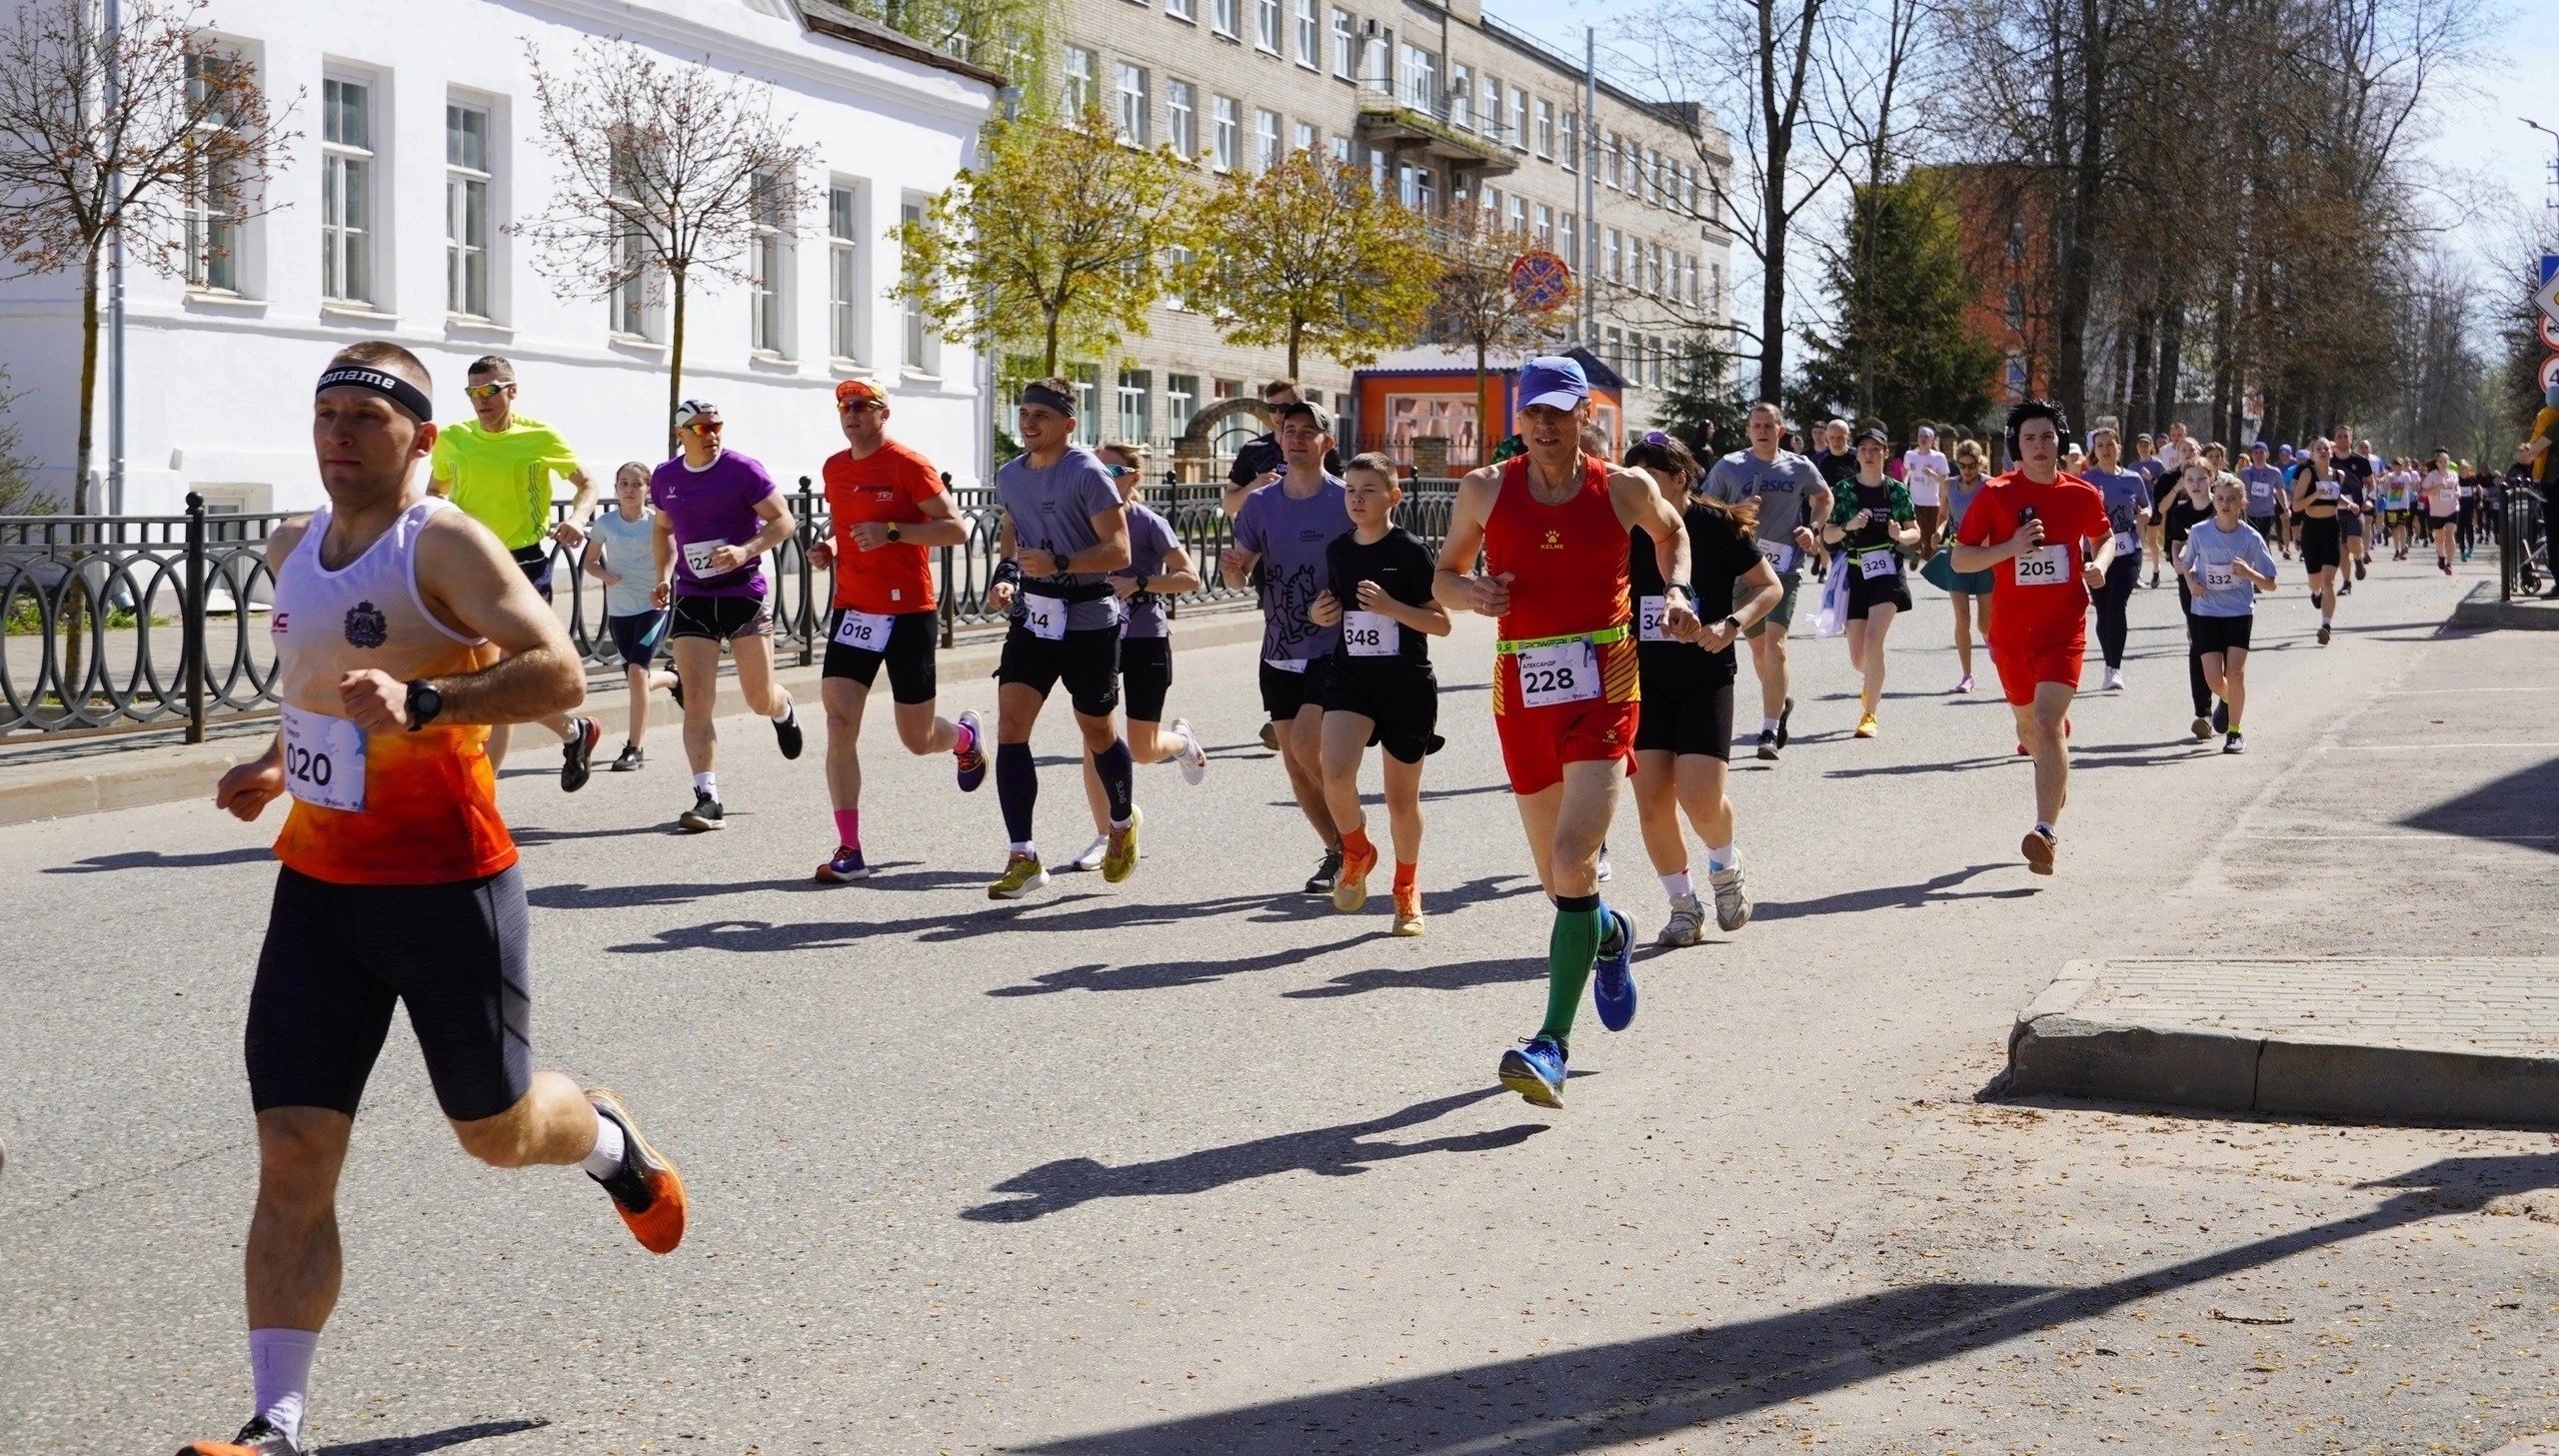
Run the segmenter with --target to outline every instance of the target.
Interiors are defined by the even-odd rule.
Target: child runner
[[[2212,518],[2215,474],[2204,459],[2191,459],[2178,475],[2178,486],[2167,496],[2161,515],[2164,546],[2173,567],[2192,528]],[[2194,718],[2190,730],[2197,741],[2208,737],[2212,730],[2209,716],[2212,696],[2201,664],[2201,651],[2195,627],[2190,589],[2181,571],[2179,578],[2180,601],[2186,624],[2189,647],[2189,686]]]
[[[2249,649],[2255,593],[2275,590],[2277,569],[2272,551],[2261,534],[2241,518],[2248,500],[2243,484],[2226,476],[2213,487],[2214,518],[2193,527],[2175,563],[2191,594],[2190,627],[2206,679],[2218,700],[2211,714],[2212,724],[2225,733],[2224,753],[2244,752],[2241,725],[2246,696],[2244,672]]]
[[[1394,855],[1392,934],[1411,937],[1425,932],[1416,876],[1422,829],[1419,795],[1423,757],[1441,745],[1435,730],[1437,686],[1428,658],[1426,637],[1448,635],[1452,620],[1433,597],[1434,557],[1424,544],[1389,519],[1401,495],[1393,462],[1373,451],[1355,457],[1344,470],[1344,506],[1352,527],[1325,547],[1325,588],[1308,608],[1310,621],[1339,631],[1328,675],[1322,680],[1321,768],[1325,799],[1341,837],[1343,861],[1330,898],[1340,912],[1357,911],[1366,900],[1366,879],[1379,859],[1365,828],[1357,781],[1365,746],[1373,741],[1383,749],[1383,785]]]
[[[2150,486],[2139,473],[2121,468],[2119,438],[2111,427],[2102,427],[2091,435],[2091,464],[2083,478],[2103,496],[2115,542],[2115,558],[2105,584],[2095,598],[2097,633],[2105,667],[2100,691],[2113,692],[2123,689],[2121,669],[2128,637],[2128,601],[2141,573],[2143,539],[2152,519]]]
[[[1986,483],[1984,450],[1976,441],[1959,441],[1955,456],[1956,476],[1948,482],[1944,544],[1921,571],[1924,578],[1948,594],[1953,616],[1953,639],[1959,662],[1959,680],[1952,692],[1966,696],[1974,690],[1973,635],[1976,628],[1986,648],[1988,642],[1993,576],[1989,571],[1958,573],[1952,569],[1951,556],[1955,534],[1975,498]]]
[[[1883,475],[1889,437],[1880,425],[1868,424],[1856,436],[1857,474],[1838,485],[1823,541],[1840,549],[1848,570],[1846,638],[1851,666],[1861,673],[1861,715],[1853,734],[1860,738],[1874,738],[1885,671],[1884,642],[1895,615],[1912,608],[1898,553],[1919,541],[1915,510],[1903,485]]]
[[[617,509],[601,513],[590,525],[581,568],[604,583],[608,631],[625,666],[629,708],[629,731],[626,744],[611,765],[613,771],[635,771],[645,764],[643,745],[649,714],[648,694],[657,689],[673,690],[678,680],[672,671],[654,669],[654,660],[664,640],[671,614],[652,604],[654,512],[647,502],[651,468],[637,461],[623,464],[614,476]]]

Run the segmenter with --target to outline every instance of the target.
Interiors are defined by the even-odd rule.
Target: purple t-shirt
[[[1346,512],[1346,490],[1340,479],[1327,475],[1318,491],[1300,500],[1287,496],[1285,478],[1249,495],[1235,523],[1236,546],[1261,555],[1266,576],[1264,660],[1269,661],[1307,661],[1330,655],[1338,639],[1338,627],[1318,628],[1307,618],[1309,608],[1326,587],[1326,545],[1352,528]]]
[[[1113,479],[1092,451],[1072,445],[1048,469],[1033,467],[1026,452],[997,469],[997,502],[1012,525],[1017,549],[1036,549],[1064,559],[1095,547],[1100,540],[1092,518],[1123,506]],[[1066,628],[1076,632],[1118,629],[1121,619],[1117,600],[1107,595],[1097,600],[1072,602],[1067,609]],[[1108,584],[1107,573],[1077,573],[1023,582],[1022,592],[1056,596],[1059,589],[1084,589]],[[1008,616],[1015,624],[1023,621],[1026,609],[1018,597]]]
[[[1170,524],[1160,515],[1142,504],[1132,502],[1127,510],[1132,552],[1132,564],[1111,574],[1114,578],[1161,577],[1166,559],[1176,544]],[[1158,639],[1170,636],[1164,600],[1152,589],[1143,596],[1130,599],[1122,629],[1123,638]]]
[[[696,570],[711,549],[723,544],[737,546],[750,541],[764,526],[755,506],[777,492],[774,483],[759,462],[732,451],[721,451],[709,466],[696,471],[680,455],[661,464],[652,473],[650,495],[652,505],[665,516],[677,551],[673,591],[680,596],[761,598],[768,592],[760,555],[727,574],[706,574],[707,568]]]

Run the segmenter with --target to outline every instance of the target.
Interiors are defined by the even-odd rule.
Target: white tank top
[[[456,660],[485,642],[453,633],[424,608],[415,583],[415,543],[425,523],[439,512],[453,508],[450,502],[430,495],[411,507],[357,559],[334,573],[321,564],[322,547],[333,520],[333,508],[324,505],[310,517],[300,543],[276,572],[270,628],[277,656],[280,696],[287,705],[330,716],[342,716],[337,683],[347,671],[376,668],[403,682],[457,671]]]

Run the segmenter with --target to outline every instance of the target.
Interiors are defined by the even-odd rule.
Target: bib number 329
[[[1539,708],[1595,700],[1601,695],[1593,645],[1585,638],[1564,643],[1523,649],[1516,654],[1523,708]]]
[[[353,722],[287,706],[283,711],[283,759],[287,791],[297,798],[320,807],[359,813],[365,806],[366,734]]]

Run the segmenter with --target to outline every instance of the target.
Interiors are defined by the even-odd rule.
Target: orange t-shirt
[[[849,527],[864,521],[905,526],[926,522],[922,503],[945,492],[939,474],[924,455],[903,443],[892,441],[859,462],[847,450],[828,458],[822,471],[833,524],[835,606],[867,613],[898,615],[932,611],[937,606],[927,547],[893,542],[866,553],[852,542]]]

